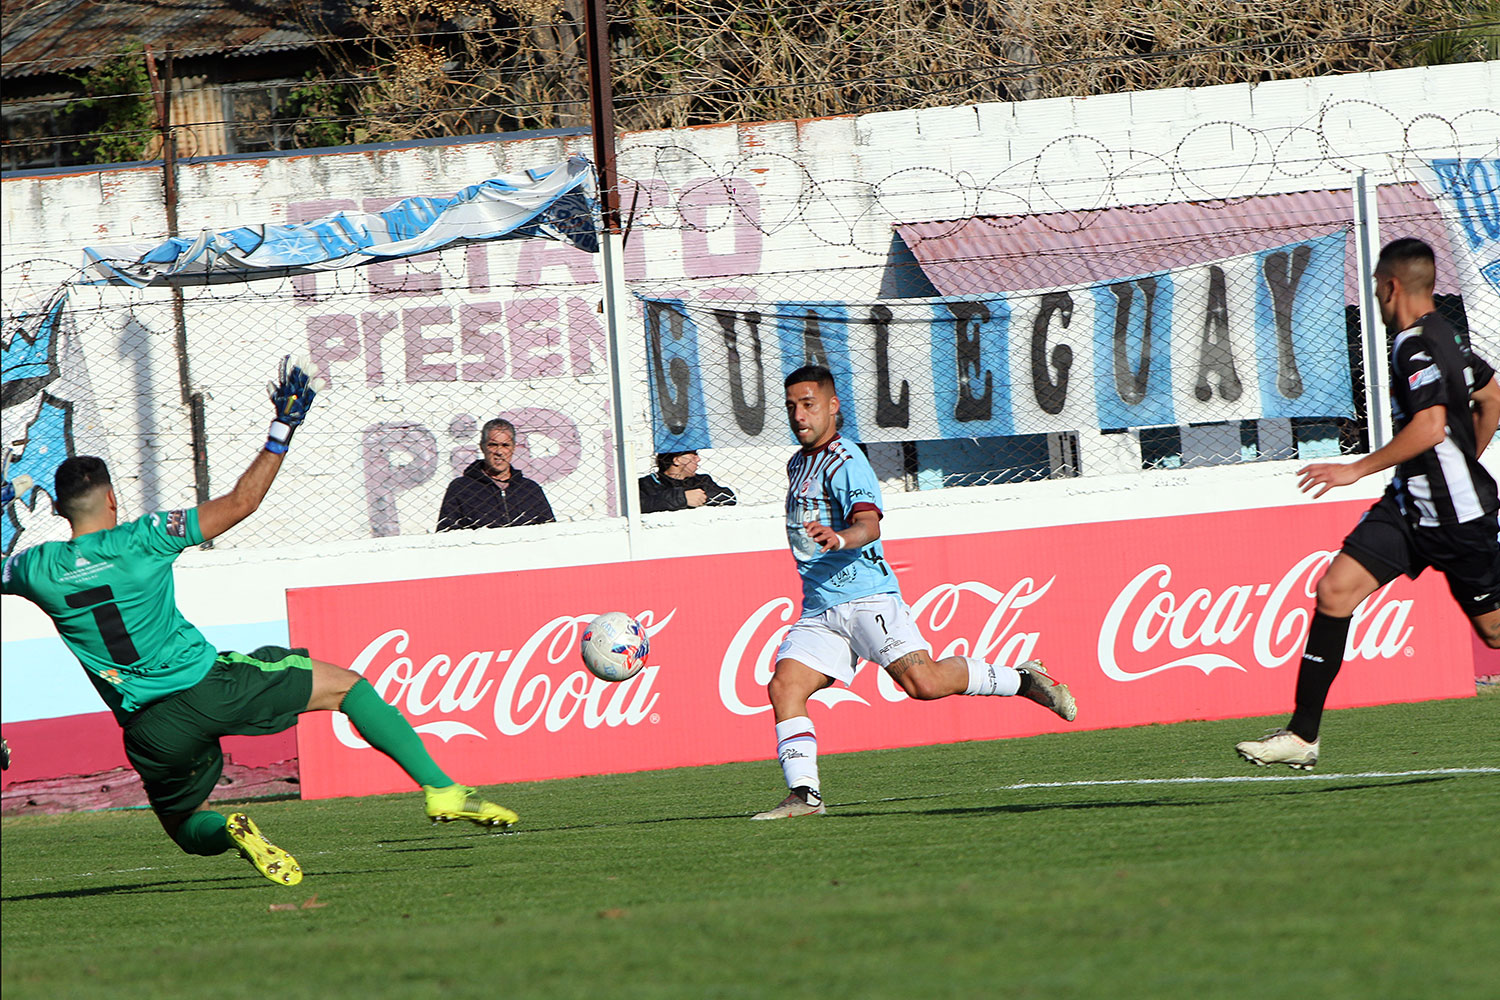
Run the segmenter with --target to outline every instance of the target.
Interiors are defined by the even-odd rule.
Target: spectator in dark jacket
[[[644,513],[679,510],[704,506],[728,506],[737,503],[732,490],[715,482],[710,476],[698,473],[699,456],[697,451],[659,453],[656,458],[657,472],[639,480],[641,506]]]
[[[515,427],[510,421],[496,418],[483,424],[480,442],[482,458],[470,464],[461,476],[450,483],[443,499],[437,525],[437,531],[536,524],[555,522],[555,517],[541,485],[525,476],[511,464],[516,441]]]

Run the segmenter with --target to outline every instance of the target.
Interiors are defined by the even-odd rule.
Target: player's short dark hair
[[[1435,262],[1433,248],[1424,241],[1416,238],[1406,237],[1391,241],[1382,248],[1376,264],[1376,271],[1388,274],[1399,274],[1403,280],[1403,285],[1410,284],[1414,291],[1431,290],[1435,275]]]
[[[815,382],[821,387],[826,388],[831,391],[836,391],[833,374],[825,365],[809,364],[798,368],[785,377],[784,388],[789,388],[796,384],[804,382]]]
[[[509,432],[514,443],[517,438],[515,426],[511,421],[503,418],[495,418],[486,422],[481,429],[480,442],[481,446],[487,443],[489,434],[496,429],[501,429]]]
[[[697,454],[697,449],[691,449],[687,450],[657,453],[655,461],[658,473],[665,473],[679,456],[691,454]]]
[[[112,485],[106,463],[100,457],[81,455],[68,458],[58,466],[54,478],[54,505],[62,516],[70,520],[82,512],[82,501],[100,486],[108,488]]]

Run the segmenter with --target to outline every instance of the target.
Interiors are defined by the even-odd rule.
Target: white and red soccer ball
[[[649,638],[643,626],[634,618],[622,612],[609,612],[593,618],[584,630],[580,646],[580,652],[585,665],[592,674],[606,681],[619,682],[633,677],[646,665],[650,647]]]

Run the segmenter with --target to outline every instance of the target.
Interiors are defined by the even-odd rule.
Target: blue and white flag
[[[1500,156],[1459,159],[1434,159],[1416,170],[1422,183],[1440,207],[1451,235],[1450,241],[1474,346],[1490,363],[1500,362],[1500,277]]]
[[[846,435],[866,442],[971,438],[1273,418],[1354,416],[1344,299],[1346,233],[1339,231],[1318,238],[1213,262],[1097,284],[1003,294],[864,302],[690,302],[680,299],[643,299],[656,451],[792,442],[780,403],[784,376],[805,363],[821,363],[833,371]]]
[[[560,164],[482,181],[450,197],[411,197],[379,213],[340,211],[308,223],[250,225],[220,231],[204,230],[196,238],[178,237],[161,242],[141,242],[84,248],[86,265],[100,276],[94,284],[193,285],[291,275],[356,266],[393,258],[411,256],[469,242],[540,236],[564,241],[590,254],[599,251],[594,202],[591,192],[592,168],[586,158],[575,156]]]

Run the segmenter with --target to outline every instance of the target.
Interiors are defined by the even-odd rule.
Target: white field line
[[[1160,785],[1332,780],[1368,778],[1391,778],[1440,775],[1500,774],[1500,767],[1475,767],[1471,768],[1445,768],[1399,771],[1376,771],[1368,772],[1249,775],[1202,777],[1187,777],[1148,779],[1104,779],[1057,782],[1021,782],[991,790],[1013,790],[1035,788],[1054,788],[1129,785]]]
[[[1056,782],[1021,782],[996,787],[867,800],[863,802],[889,802],[950,797],[954,795],[1035,789],[1114,786],[1136,786],[1251,783],[1260,782],[1301,782],[1380,778],[1399,778],[1450,775],[1485,775],[1500,774],[1500,767],[1461,767],[1378,772],[1282,774],[1129,779],[1091,779]],[[124,869],[107,869],[99,871],[16,879],[14,883],[38,882],[152,871],[171,871],[192,866],[188,864],[168,864]],[[308,858],[334,854],[348,854],[348,849],[298,852]],[[554,831],[528,831],[520,829],[506,835],[549,832]],[[832,803],[832,805],[857,805],[861,802]]]
[[[827,802],[832,807],[878,802],[893,802],[932,799],[957,795],[1035,789],[1117,786],[1145,786],[1211,784],[1236,784],[1266,782],[1299,782],[1379,778],[1400,778],[1445,775],[1481,775],[1500,774],[1500,767],[1467,767],[1388,771],[1341,773],[1261,774],[1227,776],[1197,776],[1166,778],[1115,779],[1092,779],[1052,782],[1024,782],[969,790],[963,789],[918,795],[897,796],[848,802]]]

